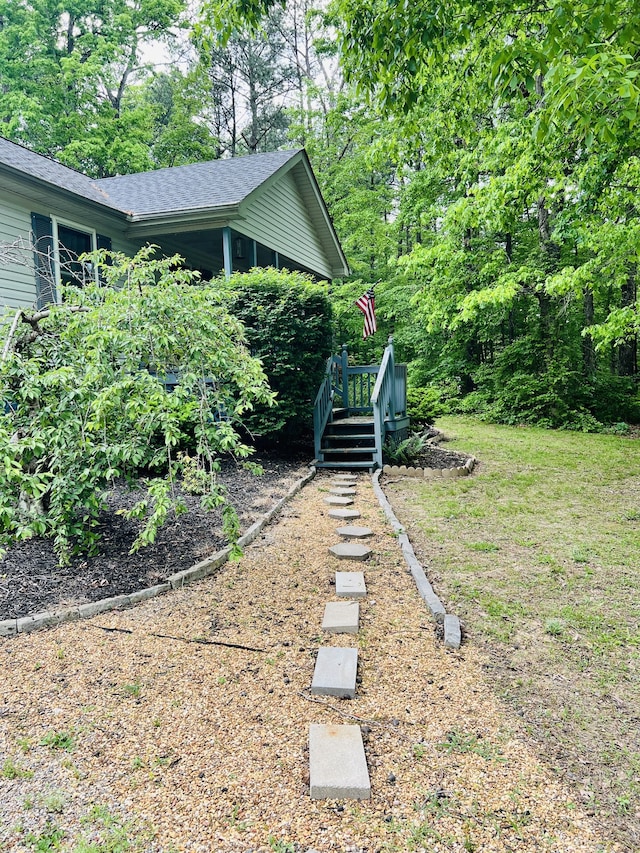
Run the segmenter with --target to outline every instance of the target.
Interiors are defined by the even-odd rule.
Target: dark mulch
[[[443,469],[463,466],[469,457],[463,454],[448,450],[440,446],[433,446],[429,445],[416,459],[412,460],[410,464],[415,467],[432,468]]]
[[[0,562],[0,619],[13,618],[128,593],[160,583],[171,574],[189,567],[225,546],[227,542],[222,533],[222,511],[206,512],[200,508],[200,497],[180,492],[188,507],[188,513],[170,519],[159,532],[156,542],[133,554],[128,554],[139,527],[139,522],[126,520],[115,512],[116,508],[132,506],[141,496],[141,492],[131,492],[123,485],[118,485],[108,497],[108,507],[101,513],[99,531],[102,537],[98,555],[88,558],[74,558],[69,566],[60,567],[50,539],[36,538],[12,546]],[[270,454],[253,456],[252,460],[262,465],[264,472],[260,477],[251,474],[231,461],[225,463],[219,477],[238,512],[243,531],[270,508],[308,468],[309,457],[305,463],[301,457],[287,458]]]

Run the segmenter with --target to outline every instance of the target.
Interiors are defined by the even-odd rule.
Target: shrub
[[[436,418],[441,416],[447,412],[447,406],[443,401],[443,397],[442,390],[433,386],[423,387],[413,387],[409,386],[407,389],[407,413],[413,425],[418,425],[423,426],[429,424],[433,424]]]
[[[0,365],[0,398],[10,402],[0,420],[0,443],[3,448],[3,464],[0,468],[0,545],[37,535],[51,537],[62,562],[73,552],[95,550],[97,518],[112,479],[123,476],[137,477],[141,469],[156,473],[147,482],[146,494],[129,513],[145,522],[133,548],[150,543],[169,512],[182,510],[172,486],[181,469],[180,445],[190,445],[201,473],[205,509],[226,502],[215,478],[219,455],[231,452],[244,459],[251,453],[236,432],[241,419],[256,401],[267,405],[272,399],[260,363],[248,353],[241,323],[228,312],[219,288],[200,284],[197,274],[177,268],[179,258],[155,260],[149,247],[132,259],[110,253],[110,264],[100,261],[101,276],[108,286],[91,285],[66,290],[63,303],[38,313],[21,312],[14,327],[10,316],[1,319],[0,331],[6,339],[6,356]],[[173,392],[168,394],[164,383],[170,373],[178,378]],[[236,528],[232,512],[227,510],[230,531]]]
[[[388,438],[383,447],[383,454],[385,463],[397,465],[410,465],[420,458],[424,452],[427,445],[427,436],[419,433],[414,433],[406,438],[396,442]]]
[[[236,274],[223,286],[229,296],[229,309],[244,325],[251,353],[261,360],[271,388],[276,394],[277,405],[273,407],[257,404],[243,423],[256,435],[268,437],[272,440],[296,438],[312,426],[313,401],[324,376],[327,358],[331,351],[331,306],[324,286],[313,283],[309,277],[301,273],[268,269],[254,269],[249,274]]]

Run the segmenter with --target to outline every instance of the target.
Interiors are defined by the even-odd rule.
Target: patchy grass
[[[32,771],[23,767],[10,758],[8,758],[3,764],[0,773],[1,777],[8,780],[25,779],[31,779],[34,775]]]
[[[488,654],[490,679],[505,700],[516,708],[539,743],[542,756],[576,787],[577,797],[588,811],[611,824],[626,849],[640,849],[640,595],[640,442],[636,439],[488,425],[461,418],[447,418],[437,423],[452,440],[443,447],[472,453],[481,461],[473,476],[466,479],[404,480],[385,489],[427,567],[427,573],[450,610],[462,618],[468,640],[482,645]]]

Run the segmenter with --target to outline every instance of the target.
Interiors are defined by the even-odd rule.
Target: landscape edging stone
[[[402,465],[401,466],[385,464],[382,469],[383,472],[391,476],[402,476],[429,479],[442,477],[447,478],[461,477],[470,475],[475,467],[477,460],[474,456],[469,456],[463,465],[447,468],[418,467]],[[445,439],[445,433],[432,427],[436,433],[430,438],[425,443],[437,446]],[[445,453],[449,451],[442,448]]]
[[[444,606],[429,582],[422,566],[416,556],[410,540],[403,526],[398,520],[379,483],[380,475],[384,472],[379,468],[372,476],[372,483],[374,491],[387,519],[398,535],[398,541],[405,561],[413,577],[420,595],[425,602],[436,622],[445,625],[445,647],[450,648],[460,648],[460,631],[459,620],[451,614],[447,614]],[[457,644],[456,646],[455,624],[458,626]]]
[[[85,618],[89,618],[100,613],[127,606],[150,599],[170,590],[179,588],[190,582],[201,579],[211,574],[228,560],[233,549],[231,545],[226,547],[187,569],[172,575],[163,583],[128,594],[108,598],[56,611],[46,611],[17,618],[0,620],[0,637],[13,637],[20,633],[27,633],[35,630]],[[277,517],[283,508],[316,474],[316,466],[310,466],[310,470],[291,486],[286,495],[282,498],[258,520],[252,524],[238,540],[238,546],[243,547],[255,540],[264,527]]]

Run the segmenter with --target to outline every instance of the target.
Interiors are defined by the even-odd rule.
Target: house
[[[96,180],[0,137],[0,309],[39,306],[57,300],[60,283],[81,281],[96,272],[76,260],[82,253],[105,247],[131,255],[148,243],[157,244],[165,255],[181,254],[188,266],[200,270],[204,278],[264,265],[307,272],[319,280],[348,275],[348,266],[305,151],[301,149],[267,153],[161,169],[155,171]]]

